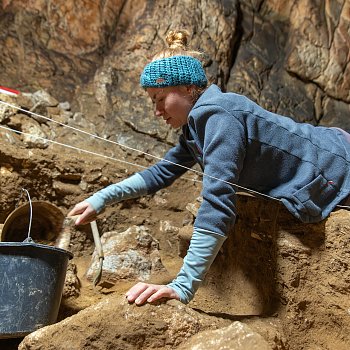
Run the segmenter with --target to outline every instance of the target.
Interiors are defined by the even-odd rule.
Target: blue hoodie
[[[236,217],[235,202],[235,189],[232,183],[248,188],[279,199],[295,217],[306,223],[318,222],[327,217],[338,204],[350,194],[350,145],[347,141],[342,130],[337,128],[316,127],[305,123],[298,123],[289,118],[268,112],[244,96],[232,93],[224,93],[215,85],[211,85],[199,99],[190,112],[187,125],[183,129],[179,144],[166,153],[165,159],[189,167],[198,162],[207,176],[203,176],[203,201],[194,226],[226,236],[234,222]],[[147,185],[148,192],[152,193],[170,184],[186,170],[164,160],[140,173]]]

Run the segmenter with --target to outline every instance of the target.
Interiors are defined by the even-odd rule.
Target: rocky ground
[[[0,0],[0,60],[1,84],[22,91],[16,98],[0,94],[0,228],[19,240],[26,238],[28,219],[24,209],[18,216],[19,209],[28,202],[21,188],[26,189],[40,210],[34,214],[33,237],[39,243],[54,245],[61,230],[61,222],[74,205],[102,187],[120,180],[153,163],[177,141],[177,133],[157,121],[145,93],[138,87],[139,73],[155,52],[163,48],[165,34],[172,28],[186,28],[191,34],[191,46],[204,52],[203,63],[209,78],[224,90],[245,94],[266,109],[315,125],[337,126],[350,130],[349,2],[345,0],[324,1],[302,0],[233,0],[223,1],[201,0],[178,1],[166,0],[99,0],[81,3],[71,0],[41,1]],[[344,350],[350,347],[349,329],[350,307],[348,299],[350,285],[349,266],[349,211],[336,210],[326,221],[313,225],[305,225],[298,222],[278,203],[242,194],[238,195],[238,220],[194,300],[187,307],[175,301],[139,307],[126,303],[124,292],[139,279],[165,283],[176,275],[186,251],[200,199],[200,175],[189,174],[155,195],[109,206],[96,222],[106,254],[100,283],[94,288],[93,282],[99,267],[90,226],[69,229],[70,243],[66,248],[75,255],[69,264],[57,324],[40,329],[24,338],[0,340],[0,349],[155,349],[221,349],[225,346],[233,349]]]

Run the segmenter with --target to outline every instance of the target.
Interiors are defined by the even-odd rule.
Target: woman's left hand
[[[127,299],[130,303],[135,302],[135,304],[140,305],[144,304],[146,302],[150,303],[163,298],[180,300],[178,294],[171,288],[164,285],[151,284],[140,282],[128,290],[126,294]]]

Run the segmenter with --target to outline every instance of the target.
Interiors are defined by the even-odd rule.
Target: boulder
[[[155,274],[165,270],[160,258],[158,242],[152,236],[144,226],[133,226],[123,232],[118,232],[114,231],[104,233],[101,237],[101,241],[104,257],[102,268],[102,275],[100,285],[106,287],[111,287],[118,281],[123,280],[127,280],[131,281],[136,280],[147,281]],[[87,278],[92,282],[99,273],[100,263],[98,252],[95,250],[92,257],[92,261],[87,273]]]

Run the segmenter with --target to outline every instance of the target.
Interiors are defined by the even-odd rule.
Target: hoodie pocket
[[[321,175],[319,175],[310,183],[294,193],[294,197],[302,204],[302,208],[300,210],[306,213],[310,216],[316,217],[321,215],[324,208],[336,198],[338,192],[337,188],[333,182],[326,179]]]

